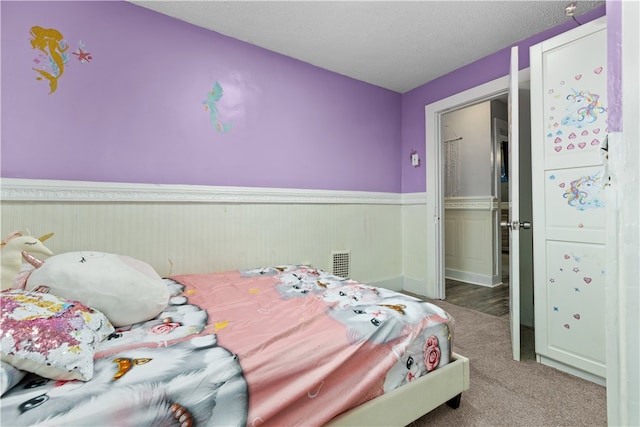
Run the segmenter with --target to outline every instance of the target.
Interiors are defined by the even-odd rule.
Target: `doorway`
[[[432,273],[427,276],[427,292],[439,299],[446,299],[444,259],[444,230],[443,223],[445,219],[444,204],[444,196],[442,150],[441,143],[443,134],[442,117],[449,112],[468,106],[503,97],[509,92],[510,76],[505,76],[425,106],[426,148],[427,216],[427,270]],[[533,326],[533,271],[524,271],[524,279],[519,273],[521,284],[520,288],[522,297],[519,305],[514,312],[520,311],[523,324]],[[528,105],[528,85],[529,79],[528,68],[519,72],[519,82],[526,82],[526,90],[523,97]],[[529,112],[527,108],[518,116],[526,119],[521,134],[530,134]],[[530,167],[530,148],[524,148],[518,164]],[[520,263],[528,270],[532,268],[532,249],[524,253],[525,259]],[[530,176],[530,170],[525,169],[522,174]],[[530,350],[533,354],[533,343]]]
[[[508,117],[508,98],[505,93],[494,98],[470,105],[466,105],[447,112],[441,116],[444,196],[444,225],[445,297],[447,302],[491,315],[509,319],[509,230],[500,228],[500,220],[508,219],[509,207],[508,178],[508,159],[507,152],[509,136]]]

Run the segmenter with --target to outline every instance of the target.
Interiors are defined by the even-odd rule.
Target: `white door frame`
[[[508,93],[509,85],[509,75],[494,80],[425,106],[426,142],[426,186],[427,226],[427,271],[434,274],[427,274],[426,295],[439,299],[445,299],[444,272],[445,268],[444,257],[444,227],[443,223],[444,211],[442,168],[442,145],[437,142],[442,140],[441,117],[447,113],[468,106],[493,99]],[[520,81],[529,81],[529,68],[519,71]]]

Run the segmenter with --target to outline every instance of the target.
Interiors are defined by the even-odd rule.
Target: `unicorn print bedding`
[[[309,267],[288,265],[249,270],[175,276],[165,280],[170,296],[166,309],[152,320],[117,328],[97,345],[94,358],[93,377],[87,381],[61,381],[28,374],[1,396],[1,417],[4,425],[74,425],[143,426],[179,425],[244,426],[323,425],[341,413],[436,370],[451,360],[453,318],[437,306],[403,294],[345,279]]]

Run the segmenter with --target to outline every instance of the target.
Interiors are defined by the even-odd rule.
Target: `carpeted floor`
[[[470,359],[470,389],[462,395],[461,406],[455,410],[445,405],[438,408],[412,423],[410,427],[445,426],[606,426],[606,388],[537,363],[531,358],[518,362],[512,360],[511,355],[509,324],[507,319],[489,315],[440,301],[430,301],[448,311],[455,318],[454,351]]]

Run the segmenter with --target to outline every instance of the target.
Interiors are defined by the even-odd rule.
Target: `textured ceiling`
[[[130,1],[135,4],[217,32],[362,81],[403,93],[467,64],[566,21],[565,8],[570,1],[544,0],[488,1],[206,1]],[[605,3],[604,1],[577,1],[577,16]]]

